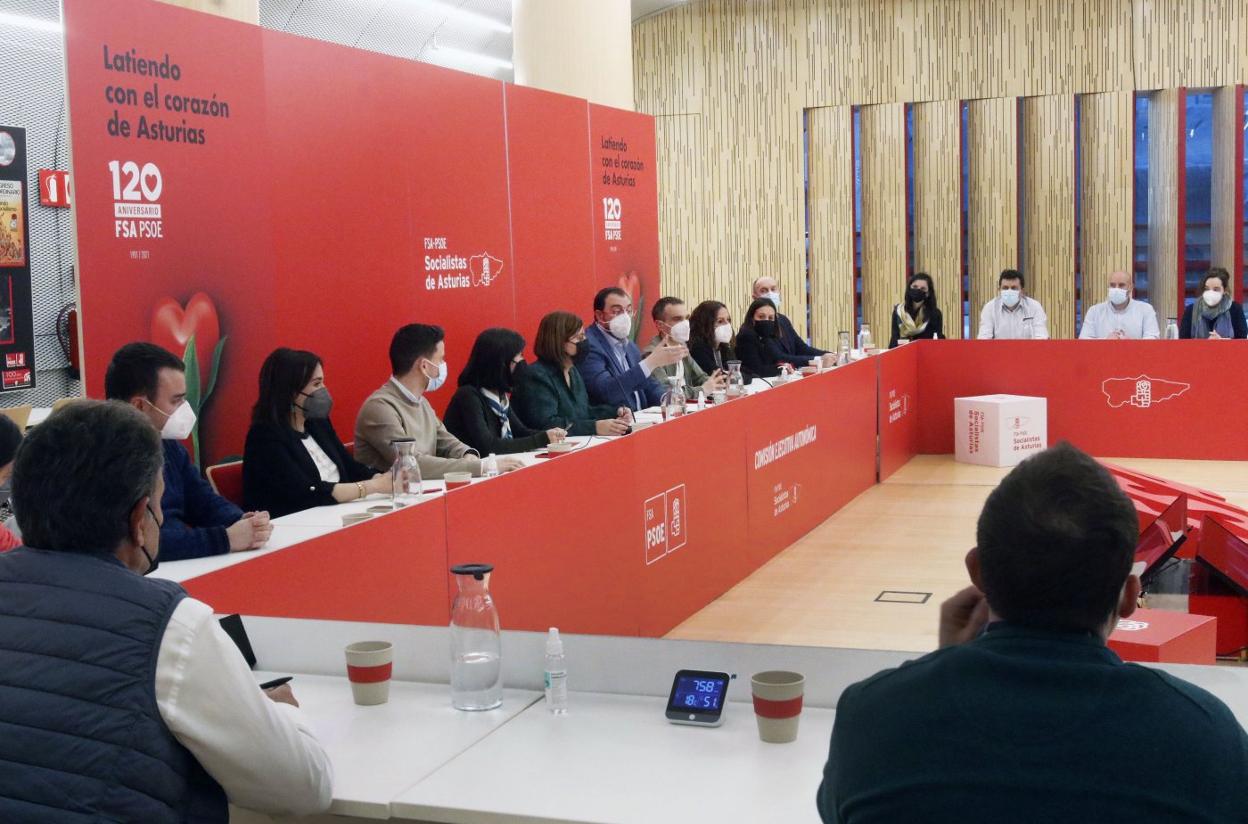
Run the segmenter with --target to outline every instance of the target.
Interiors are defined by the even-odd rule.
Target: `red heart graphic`
[[[211,298],[203,292],[193,294],[184,309],[175,299],[167,297],[157,302],[152,314],[150,336],[151,341],[165,348],[180,358],[184,356],[188,342],[193,334],[197,340],[195,348],[200,377],[201,391],[206,384],[211,370],[213,352],[220,338],[220,325],[217,310]]]

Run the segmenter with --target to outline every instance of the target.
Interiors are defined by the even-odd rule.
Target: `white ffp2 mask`
[[[620,340],[627,340],[631,332],[632,326],[632,318],[628,313],[622,312],[610,320],[608,326],[610,333]]]
[[[677,342],[683,344],[688,342],[690,337],[690,324],[688,320],[683,320],[671,326],[670,333],[671,338]]]
[[[722,324],[715,327],[715,339],[717,343],[725,345],[730,343],[733,334],[731,325],[727,324]]]
[[[184,401],[167,417],[161,431],[161,439],[175,440],[179,441],[184,440],[190,436],[196,423],[196,415],[188,402]]]

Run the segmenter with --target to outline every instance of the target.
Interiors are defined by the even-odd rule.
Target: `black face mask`
[[[153,557],[147,550],[145,546],[140,545],[140,549],[147,561],[149,565],[147,569],[143,574],[145,576],[149,575],[157,569],[159,565],[159,555]],[[158,529],[162,526],[161,522],[157,519],[154,512],[149,503],[146,508],[149,513],[157,524]]]
[[[572,357],[573,364],[578,364],[583,362],[589,353],[589,347],[587,339],[575,343],[576,352]]]
[[[757,320],[754,323],[755,332],[761,337],[766,338],[774,338],[777,334],[777,323],[773,320]]]
[[[928,296],[926,291],[912,287],[907,290],[907,299],[912,303],[921,303],[925,302]]]
[[[507,381],[506,391],[510,392],[520,383],[527,368],[527,363],[524,361],[519,361],[513,368],[509,370]]]

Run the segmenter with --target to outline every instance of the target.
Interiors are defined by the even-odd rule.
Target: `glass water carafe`
[[[851,340],[849,331],[841,331],[838,333],[837,366],[842,366],[846,365],[850,362],[851,354]]]
[[[1176,340],[1180,338],[1179,328],[1176,317],[1168,317],[1165,330],[1164,339],[1171,340]]]
[[[421,493],[422,478],[416,453],[416,443],[414,438],[401,438],[390,441],[395,457],[391,467],[392,503],[396,506],[403,506],[416,500]]]
[[[674,376],[667,379],[668,387],[661,399],[660,404],[664,420],[669,420],[673,418],[683,416],[686,410],[686,395],[682,379],[678,376]]]
[[[451,638],[451,678],[452,706],[457,709],[471,711],[490,710],[502,704],[501,643],[499,616],[489,591],[489,579],[494,567],[488,564],[465,564],[451,567],[458,588],[451,610],[450,634]]]
[[[740,360],[731,360],[727,362],[728,373],[726,395],[729,399],[741,397],[745,394],[745,384],[741,369],[742,366]]]

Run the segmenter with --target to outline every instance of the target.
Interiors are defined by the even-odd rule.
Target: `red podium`
[[[1211,617],[1161,610],[1139,609],[1131,617],[1120,621],[1118,627],[1110,636],[1108,644],[1123,660],[1140,662],[1180,663],[1213,665],[1216,658],[1217,619]]]

